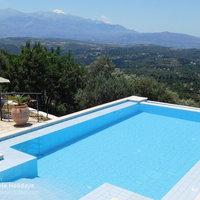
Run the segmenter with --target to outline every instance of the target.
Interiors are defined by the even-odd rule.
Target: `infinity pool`
[[[141,105],[132,105],[127,109],[133,109],[134,106],[139,106],[133,113],[122,117],[115,121],[88,133],[78,139],[72,139],[66,144],[53,149],[42,154],[38,155],[38,177],[31,179],[20,179],[14,183],[25,183],[34,184],[35,188],[33,195],[28,197],[30,200],[34,199],[63,200],[77,200],[106,182],[123,188],[156,200],[160,200],[200,159],[200,113],[194,113],[187,111],[156,106]],[[66,128],[60,129],[58,135],[67,131]],[[21,200],[26,199],[26,195],[21,195]],[[20,146],[16,148],[25,151],[27,151]],[[34,146],[29,143],[30,147],[36,148]],[[27,152],[34,155],[35,153]],[[121,113],[113,113],[116,115]]]

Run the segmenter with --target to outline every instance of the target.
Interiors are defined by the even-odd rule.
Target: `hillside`
[[[114,24],[110,24],[95,20],[87,19],[72,15],[68,14],[60,14],[52,12],[46,12],[24,13],[16,10],[10,9],[4,10],[0,9],[0,25],[1,29],[0,34],[0,38],[13,37],[24,37],[47,38],[61,38],[73,40],[79,40],[83,41],[99,43],[122,44],[126,45],[143,44],[152,44],[165,46],[169,47],[186,48],[200,48],[200,38],[188,35],[177,33],[164,32],[156,33],[143,33],[137,32],[133,30],[128,29],[120,25]]]
[[[167,84],[171,89],[178,92],[181,97],[186,98],[192,98],[199,102],[200,86],[200,50],[196,49],[180,49],[170,48],[152,45],[137,45],[133,46],[117,45],[111,45],[90,43],[75,41],[56,39],[10,38],[5,39],[0,39],[0,49],[3,49],[12,53],[20,53],[20,46],[24,44],[27,39],[31,39],[33,41],[40,41],[44,45],[51,47],[55,47],[60,46],[64,53],[68,51],[68,50],[72,50],[74,56],[77,61],[83,65],[87,65],[94,61],[98,57],[105,54],[109,55],[114,63],[117,67],[122,69],[128,73],[132,73],[136,74],[140,76],[149,76],[154,78],[160,82]]]

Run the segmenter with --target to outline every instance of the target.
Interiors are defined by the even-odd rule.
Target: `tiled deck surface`
[[[28,125],[22,126],[15,126],[15,124],[12,119],[4,119],[1,121],[0,119],[0,141],[5,138],[9,138],[9,136],[15,135],[15,133],[27,130],[27,129],[34,128],[36,126],[41,125],[46,123],[48,123],[44,121],[40,122],[36,122],[38,121],[34,118],[30,118],[27,124]]]
[[[80,200],[153,200],[149,198],[148,198],[132,192],[115,186],[107,183],[106,183],[101,186],[87,195],[81,198]]]

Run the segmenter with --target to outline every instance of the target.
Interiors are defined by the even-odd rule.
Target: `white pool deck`
[[[200,200],[200,162],[199,160],[185,175],[161,200]],[[122,188],[117,187],[112,185],[108,183],[106,183],[101,186],[84,197],[79,200],[153,200],[149,198],[142,196],[138,194],[134,193],[134,191],[128,191]],[[89,112],[106,107],[107,106],[125,101],[125,100],[129,100],[137,102],[144,104],[149,104],[156,105],[173,108],[193,111],[200,112],[200,109],[196,108],[189,107],[177,105],[168,104],[160,102],[147,101],[147,98],[139,97],[132,96],[127,98],[122,99],[102,105],[98,106],[88,109],[75,113],[52,120],[44,123],[50,123],[55,122],[73,117]],[[8,147],[6,155],[1,154],[1,151],[0,152],[0,161],[3,157],[5,158],[14,152],[18,157],[12,158],[12,163],[19,162],[19,157],[21,162],[23,162],[23,159],[32,159],[32,156],[27,155],[21,152],[15,150]],[[10,131],[8,131],[8,135],[1,135],[0,131],[0,140],[5,140],[0,143],[0,150],[1,150],[5,150],[7,142],[6,138],[15,137],[21,134],[21,130],[17,129]],[[2,169],[2,165],[4,162],[4,160],[0,162],[0,172]],[[33,127],[25,127],[25,130],[31,130]],[[37,123],[34,127],[39,127],[42,125]]]
[[[14,136],[20,135],[21,132],[24,131],[28,130],[35,127],[41,126],[41,125],[49,123],[50,122],[44,121],[37,122],[37,119],[33,118],[29,118],[29,119],[28,123],[24,126],[15,126],[15,122],[11,119],[4,119],[1,121],[0,119],[0,141],[2,141],[6,139],[12,138]]]
[[[15,126],[15,122],[11,119],[4,119],[0,120],[0,141],[2,141],[6,139],[8,139],[21,134],[22,131],[30,130],[29,129],[38,127],[42,125],[47,124],[51,122],[51,120],[55,120],[59,118],[57,117],[49,114],[48,117],[49,120],[48,121],[44,121],[40,120],[38,123],[37,117],[30,117],[26,125],[24,126]],[[47,116],[47,113],[40,111],[37,114],[37,110],[34,109],[29,107],[30,112],[33,114],[35,113],[36,115],[38,114],[44,116]]]
[[[121,188],[110,184],[109,183],[105,183],[98,188],[80,199],[81,200],[154,200],[149,198],[148,198],[132,192]]]

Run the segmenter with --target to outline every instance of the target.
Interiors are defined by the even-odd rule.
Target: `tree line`
[[[45,106],[42,109],[47,110],[51,113],[59,116],[90,107],[125,97],[135,95],[147,97],[151,100],[195,106],[198,106],[192,99],[181,99],[177,93],[166,87],[166,85],[158,82],[153,78],[142,76],[137,76],[133,74],[128,74],[117,68],[115,66],[107,55],[99,57],[92,63],[90,65],[84,66],[76,62],[70,51],[63,55],[60,48],[55,48],[49,49],[38,42],[32,44],[31,41],[27,41],[25,45],[21,47],[21,53],[17,55],[11,54],[1,50],[0,53],[0,76],[2,76],[9,79],[11,83],[3,87],[4,91],[27,92],[41,92],[40,103]]]

